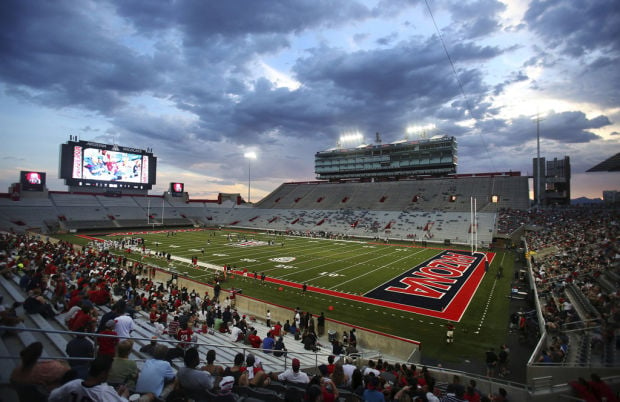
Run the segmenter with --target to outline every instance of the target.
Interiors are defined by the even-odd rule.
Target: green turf
[[[260,232],[222,231],[177,232],[173,237],[162,233],[151,233],[140,236],[145,238],[147,248],[168,252],[176,256],[188,258],[195,256],[201,261],[221,266],[226,264],[260,273],[264,271],[267,276],[343,292],[364,293],[439,253],[440,249],[409,247],[411,243],[374,244],[367,241],[341,241],[268,235]],[[478,360],[488,346],[496,347],[505,341],[508,324],[508,295],[510,287],[510,274],[496,281],[497,268],[501,263],[506,273],[511,273],[515,255],[511,253],[499,252],[460,322],[456,324],[457,347],[447,346],[445,342],[445,326],[447,321],[417,314],[311,293],[301,298],[299,290],[288,288],[278,292],[278,285],[270,284],[260,286],[259,281],[245,280],[237,277],[224,283],[225,288],[235,287],[242,288],[244,294],[291,308],[298,307],[317,314],[324,311],[327,317],[422,342],[422,353],[440,361]],[[266,241],[273,240],[276,245],[252,247],[232,247],[228,239],[229,234],[243,238]],[[212,275],[178,263],[172,263],[174,269],[200,281],[209,281]],[[295,257],[294,261],[281,263],[269,261],[278,257]],[[146,261],[165,268],[167,263],[160,259]],[[328,306],[335,306],[333,311],[328,310]],[[66,237],[72,242],[76,237]],[[205,255],[199,250],[204,247]]]

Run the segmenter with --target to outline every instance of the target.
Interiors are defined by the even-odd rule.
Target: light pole
[[[247,151],[244,155],[245,158],[248,159],[248,203],[252,202],[251,201],[250,197],[251,181],[251,161],[252,159],[256,159],[256,153],[252,151],[248,152]]]

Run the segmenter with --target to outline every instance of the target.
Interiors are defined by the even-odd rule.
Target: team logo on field
[[[264,241],[259,241],[251,240],[249,241],[237,242],[233,243],[229,243],[227,244],[228,246],[239,247],[247,247],[264,246],[268,245],[268,243]]]
[[[291,265],[279,264],[275,266],[276,268],[287,269],[295,269],[296,267]]]
[[[276,262],[284,263],[288,263],[293,261],[297,258],[293,257],[278,257],[276,258],[270,258],[269,261]]]
[[[412,269],[367,293],[366,297],[442,312],[457,295],[484,257],[481,253],[472,254],[464,251],[446,250]]]

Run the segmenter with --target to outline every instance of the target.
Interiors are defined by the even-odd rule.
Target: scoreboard
[[[66,184],[70,186],[88,188],[100,188],[104,190],[125,189],[148,190],[156,183],[156,170],[157,158],[150,152],[136,148],[85,141],[70,141],[61,145],[60,160],[60,178],[64,179]]]

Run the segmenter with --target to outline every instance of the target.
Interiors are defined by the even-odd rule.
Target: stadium
[[[49,172],[22,171],[7,193],[0,194],[0,229],[4,230],[1,292],[6,306],[33,297],[22,278],[43,275],[43,294],[52,305],[60,273],[66,273],[66,287],[80,282],[68,273],[89,271],[92,281],[111,291],[111,298],[97,306],[100,317],[109,312],[114,300],[143,291],[149,300],[155,289],[180,289],[213,296],[253,319],[262,339],[275,322],[293,321],[297,310],[308,312],[311,320],[326,319],[315,348],[310,353],[289,333],[285,338],[290,353],[301,360],[302,369],[314,375],[344,336],[355,350],[341,353],[361,368],[381,360],[388,374],[393,364],[425,366],[434,377],[436,393],[442,396],[454,389],[455,377],[462,385],[474,380],[483,395],[497,395],[502,388],[514,400],[578,400],[578,380],[596,374],[617,391],[620,384],[618,373],[618,280],[618,209],[602,207],[590,208],[530,209],[528,178],[519,172],[457,173],[457,145],[454,136],[319,151],[315,156],[316,180],[284,183],[254,204],[239,194],[220,193],[216,199],[194,199],[184,183],[174,182],[164,194],[148,194],[157,178],[157,157],[149,150],[72,139],[61,145],[59,175],[68,187],[68,191],[49,191],[44,181]],[[27,391],[7,381],[19,358],[17,352],[36,340],[44,344],[43,358],[67,359],[67,344],[73,337],[55,304],[52,316],[18,311],[20,323],[3,320],[0,354],[5,362],[2,381],[22,395]],[[232,363],[234,349],[246,354],[250,348],[230,343],[227,337],[209,331],[198,319],[195,324],[201,356],[213,347],[226,365]],[[140,351],[155,336],[164,337],[165,321],[161,328],[149,320],[147,308],[135,312],[134,353],[131,358],[142,364],[147,357]],[[279,359],[259,349],[252,351],[262,360],[266,371],[283,372],[291,361]],[[269,396],[238,392],[260,400],[285,400],[285,388],[272,388]],[[510,350],[510,360],[489,361],[493,354]],[[356,400],[354,393],[343,389],[339,400]],[[172,360],[173,367],[182,367],[182,359]],[[139,285],[125,279],[128,272]],[[165,336],[172,347],[178,340]]]

